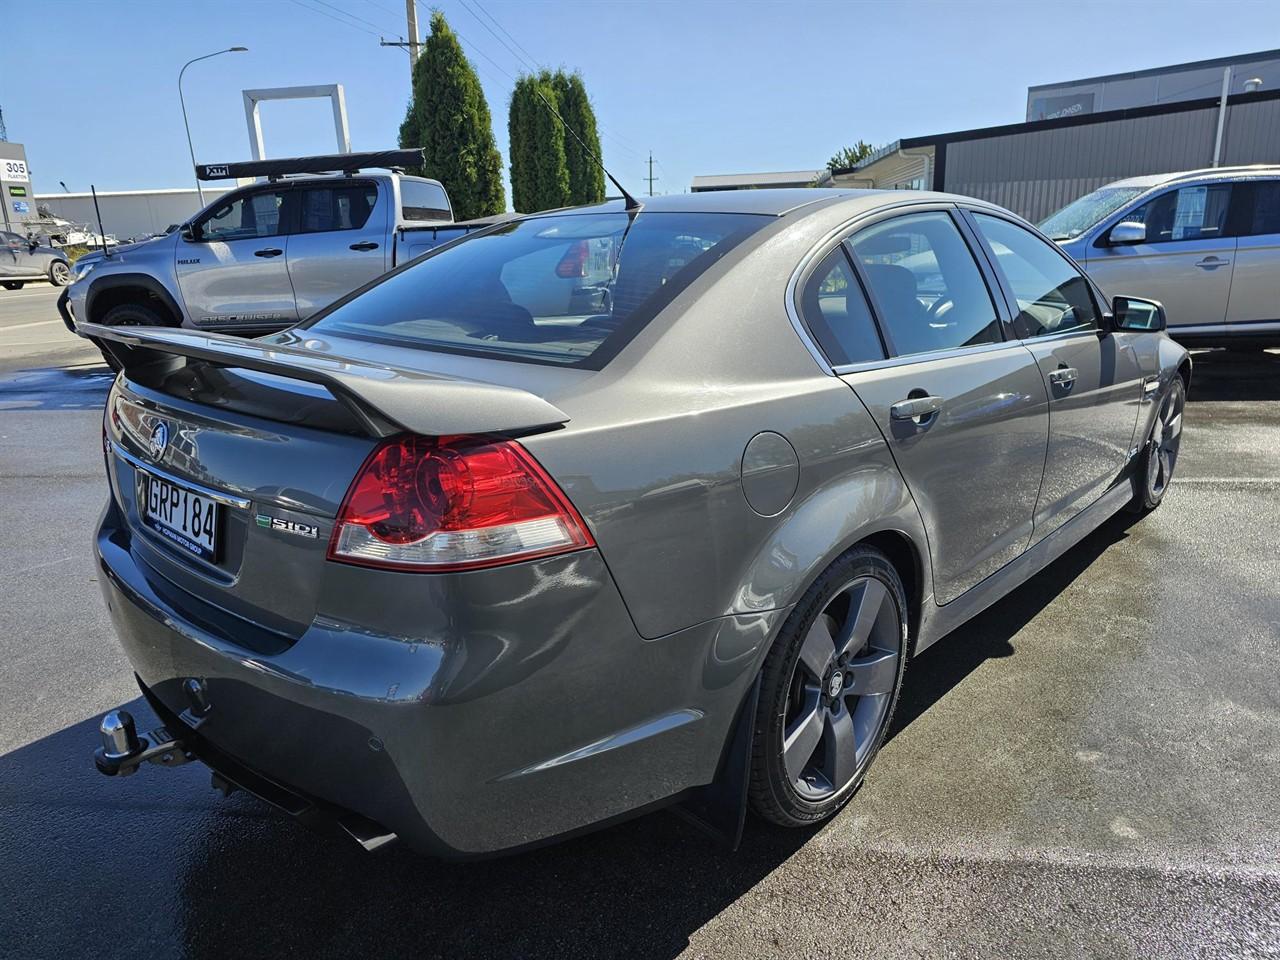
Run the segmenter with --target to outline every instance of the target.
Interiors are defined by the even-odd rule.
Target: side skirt
[[[1130,480],[1133,460],[1116,483],[1090,506],[988,578],[945,606],[935,606],[927,612],[916,648],[918,653],[978,614],[1043,569],[1090,534],[1121,509],[1134,496]]]

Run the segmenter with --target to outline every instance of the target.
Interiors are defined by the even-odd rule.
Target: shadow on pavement
[[[1243,352],[1227,350],[1200,351],[1193,354],[1192,386],[1188,396],[1189,403],[1262,400],[1280,400],[1280,352]]]
[[[114,377],[112,372],[103,362],[71,367],[57,367],[19,370],[0,376],[0,410],[56,411],[101,409]]]
[[[136,956],[143,945],[156,956],[225,957],[411,956],[418,957],[673,957],[687,946],[690,937],[792,857],[817,831],[788,831],[751,819],[740,851],[729,854],[671,815],[657,814],[520,856],[464,864],[430,861],[398,847],[372,855],[311,833],[240,793],[225,801],[208,789],[207,770],[197,763],[171,771],[147,768],[129,779],[109,780],[94,773],[89,754],[96,741],[96,722],[90,719],[0,757],[0,806],[5,824],[0,834],[0,899],[26,918],[9,945],[21,956]],[[892,734],[905,729],[988,658],[1011,656],[1011,638],[1109,546],[1125,537],[1129,518],[1121,516],[1100,528],[1065,557],[913,662]],[[155,720],[140,699],[129,705],[143,730]],[[852,830],[852,820],[841,816],[829,830]]]

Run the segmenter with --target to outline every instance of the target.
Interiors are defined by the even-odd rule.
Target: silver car
[[[1265,348],[1280,344],[1280,166],[1259,165],[1137,177],[1112,183],[1079,199],[1041,222],[1040,228],[1059,243],[1106,291],[1156,299],[1165,307],[1170,335],[1187,345]]]
[[[1162,502],[1176,465],[1191,361],[1164,333],[1160,305],[1121,297],[1110,303],[1057,246],[1012,214],[980,201],[920,192],[765,190],[652,198],[638,211],[616,202],[502,222],[394,271],[290,330],[256,342],[190,331],[81,325],[122,367],[107,401],[103,442],[110,492],[95,542],[105,601],[143,692],[164,726],[146,736],[119,710],[104,718],[97,766],[109,775],[202,759],[224,791],[240,786],[309,821],[339,826],[369,848],[398,836],[424,852],[460,857],[510,850],[674,802],[735,837],[746,804],[776,823],[800,827],[830,818],[858,789],[885,736],[910,659],[1027,579],[1124,507],[1148,511]],[[550,291],[577,276],[587,293],[541,296],[539,274]]]

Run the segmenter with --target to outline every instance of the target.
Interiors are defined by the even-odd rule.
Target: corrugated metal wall
[[[1118,179],[1145,174],[1172,172],[1209,166],[1212,161],[1218,110],[1213,108],[1033,131],[950,143],[946,147],[945,190],[989,200],[1036,222],[1083,194]],[[1229,105],[1224,140],[1223,164],[1280,163],[1280,99]]]

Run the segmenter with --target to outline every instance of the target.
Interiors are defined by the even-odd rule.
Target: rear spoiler
[[[351,411],[371,436],[384,437],[407,431],[428,436],[525,432],[564,424],[571,418],[546,400],[519,388],[333,356],[288,345],[269,344],[226,335],[169,328],[117,327],[81,322],[76,329],[117,360],[127,374],[169,356],[189,358],[224,367],[246,369],[320,385]]]

